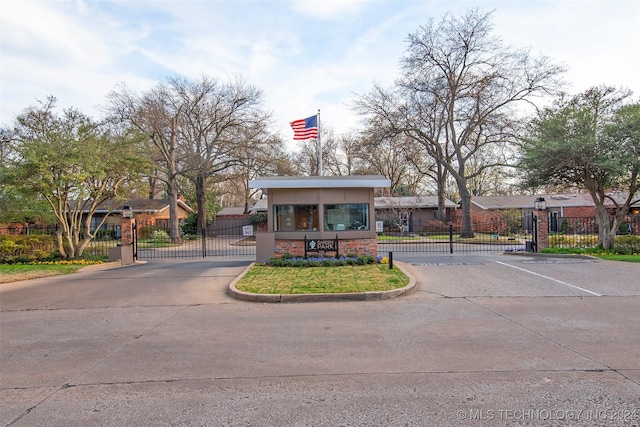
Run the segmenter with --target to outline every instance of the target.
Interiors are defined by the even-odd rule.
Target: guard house
[[[267,196],[268,227],[266,231],[256,233],[256,261],[265,260],[287,254],[302,256],[309,252],[319,255],[334,256],[336,252],[332,242],[337,241],[339,255],[353,254],[377,256],[377,237],[375,223],[374,188],[390,188],[390,181],[382,176],[363,176],[324,177],[320,176],[300,177],[273,177],[250,180],[248,185],[252,188],[260,188]]]

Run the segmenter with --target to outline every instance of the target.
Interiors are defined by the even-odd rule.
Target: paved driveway
[[[162,262],[0,285],[0,426],[259,426],[602,425],[640,425],[640,265],[614,262],[498,255],[454,256],[400,257],[418,281],[419,290],[410,295],[387,301],[280,304],[260,304],[237,301],[226,296],[226,285],[244,269],[249,262],[200,261]]]

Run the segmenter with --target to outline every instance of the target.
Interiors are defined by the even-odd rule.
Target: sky
[[[567,92],[574,94],[593,86],[604,84],[631,89],[636,99],[640,97],[640,0],[484,0],[466,1],[404,0],[130,0],[62,1],[0,0],[0,126],[10,126],[18,113],[50,95],[57,97],[59,107],[74,107],[98,119],[108,93],[121,83],[139,93],[172,76],[197,79],[204,75],[226,81],[241,77],[264,92],[264,109],[273,112],[274,125],[291,150],[295,148],[289,122],[321,112],[321,124],[339,134],[351,132],[359,126],[359,117],[352,109],[353,99],[372,90],[374,84],[390,86],[399,75],[399,60],[406,52],[406,38],[431,20],[438,22],[448,13],[459,16],[471,8],[493,13],[494,34],[513,47],[530,49],[532,56],[543,55],[566,67]]]

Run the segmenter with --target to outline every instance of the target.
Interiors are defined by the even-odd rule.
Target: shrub
[[[138,233],[138,237],[143,238],[149,238],[154,231],[159,230],[160,230],[160,227],[154,226],[150,226],[146,225],[148,226],[142,226],[138,227],[137,231]]]
[[[197,213],[190,213],[186,219],[182,220],[180,227],[182,234],[197,234]]]
[[[262,224],[266,224],[268,221],[268,217],[266,212],[256,212],[250,216],[250,223],[255,225]]]
[[[338,258],[332,258],[314,257],[306,259],[287,254],[280,257],[274,257],[267,261],[261,261],[260,264],[275,267],[327,267],[353,265],[362,265],[380,263],[385,259],[388,264],[388,259],[384,257],[375,257],[370,255],[356,256],[342,256]]]
[[[56,240],[55,236],[38,234],[30,234],[26,235],[0,235],[0,262],[6,263],[27,262],[50,259],[58,256]]]
[[[168,240],[169,238],[169,236],[167,232],[163,230],[154,230],[151,234],[151,239],[156,240]]]
[[[115,239],[115,230],[111,229],[100,229],[96,231],[94,238],[98,240],[111,240]]]
[[[571,235],[555,234],[553,235],[549,235],[549,245],[554,246],[584,247],[592,247],[598,244],[598,235]]]
[[[360,257],[362,259],[365,264],[373,264],[378,262],[377,258],[371,255],[364,255]]]
[[[617,253],[624,254],[633,254],[640,253],[640,236],[636,235],[621,235],[616,237],[615,246],[614,248]]]

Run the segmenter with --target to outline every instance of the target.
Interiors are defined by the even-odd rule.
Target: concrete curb
[[[84,267],[78,270],[77,272],[81,272],[99,270],[107,270],[117,268],[146,264],[148,261],[136,261],[132,264],[124,265],[119,261],[113,261],[107,263],[95,264]]]
[[[417,284],[416,280],[407,270],[402,262],[394,261],[394,265],[403,273],[409,277],[409,284],[404,287],[387,291],[347,293],[330,293],[308,294],[258,294],[245,292],[237,289],[235,285],[256,263],[250,264],[244,271],[229,284],[227,294],[232,297],[239,300],[252,302],[273,303],[316,302],[347,301],[371,301],[384,300],[408,294],[416,290]]]
[[[504,255],[523,256],[535,257],[542,258],[557,258],[580,259],[587,259],[598,260],[599,258],[590,255],[584,254],[562,254],[544,253],[522,252],[504,252]]]

